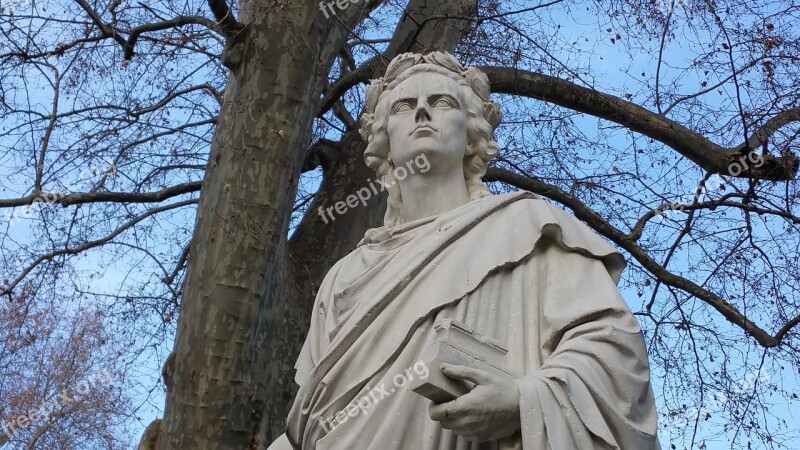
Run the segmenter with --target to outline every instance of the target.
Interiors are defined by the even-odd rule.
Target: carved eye
[[[408,111],[412,109],[412,108],[410,104],[406,102],[402,102],[402,103],[397,104],[394,109],[394,113],[398,113]]]
[[[449,99],[443,97],[434,102],[433,107],[455,107]]]

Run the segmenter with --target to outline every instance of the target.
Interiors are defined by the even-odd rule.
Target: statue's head
[[[368,144],[364,155],[366,164],[375,170],[387,188],[389,194],[384,226],[391,226],[403,223],[403,201],[397,175],[407,173],[422,159],[431,171],[446,170],[455,163],[462,169],[466,188],[471,200],[491,195],[481,178],[485,173],[487,163],[498,154],[498,146],[491,134],[502,118],[499,106],[491,100],[488,80],[484,73],[473,67],[464,67],[450,53],[434,52],[426,55],[407,53],[399,55],[391,61],[383,78],[375,79],[367,86],[365,112],[361,118],[361,135]],[[422,100],[418,99],[420,93],[425,93]],[[431,129],[427,130],[421,125],[429,125]]]

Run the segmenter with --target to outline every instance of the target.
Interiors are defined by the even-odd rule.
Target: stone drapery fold
[[[380,448],[462,449],[521,448],[558,450],[576,448],[658,449],[655,409],[641,331],[615,286],[626,263],[616,250],[578,220],[530,193],[518,192],[475,200],[447,213],[390,228],[370,230],[356,249],[330,269],[317,295],[309,334],[296,364],[296,382],[301,386],[288,420],[287,436],[296,449]],[[428,400],[395,384],[397,376],[416,364],[423,348],[433,340],[433,322],[438,318],[455,318],[503,344],[509,351],[507,364],[514,372],[520,392],[521,432],[504,439],[478,444],[446,430],[427,416]],[[393,392],[330,429],[331,418],[378,386]]]

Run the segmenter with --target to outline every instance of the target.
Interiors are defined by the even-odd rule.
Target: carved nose
[[[419,122],[423,120],[426,121],[430,121],[431,117],[430,112],[427,107],[424,103],[420,103],[417,109],[415,116],[415,121]]]

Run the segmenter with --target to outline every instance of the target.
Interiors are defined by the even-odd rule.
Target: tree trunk
[[[298,181],[321,91],[334,58],[354,24],[366,8],[366,3],[350,5],[335,17],[327,20],[314,1],[242,2],[240,22],[248,24],[235,45],[225,96],[202,187],[174,353],[173,377],[168,386],[166,411],[159,448],[163,450],[187,449],[259,449],[267,446],[269,422],[279,423],[285,419],[264,414],[269,399],[267,387],[275,383],[276,372],[273,358],[287,359],[281,341],[297,341],[304,332],[297,314],[272,318],[295,332],[263,339],[268,315],[288,311],[285,284],[287,227]]]

